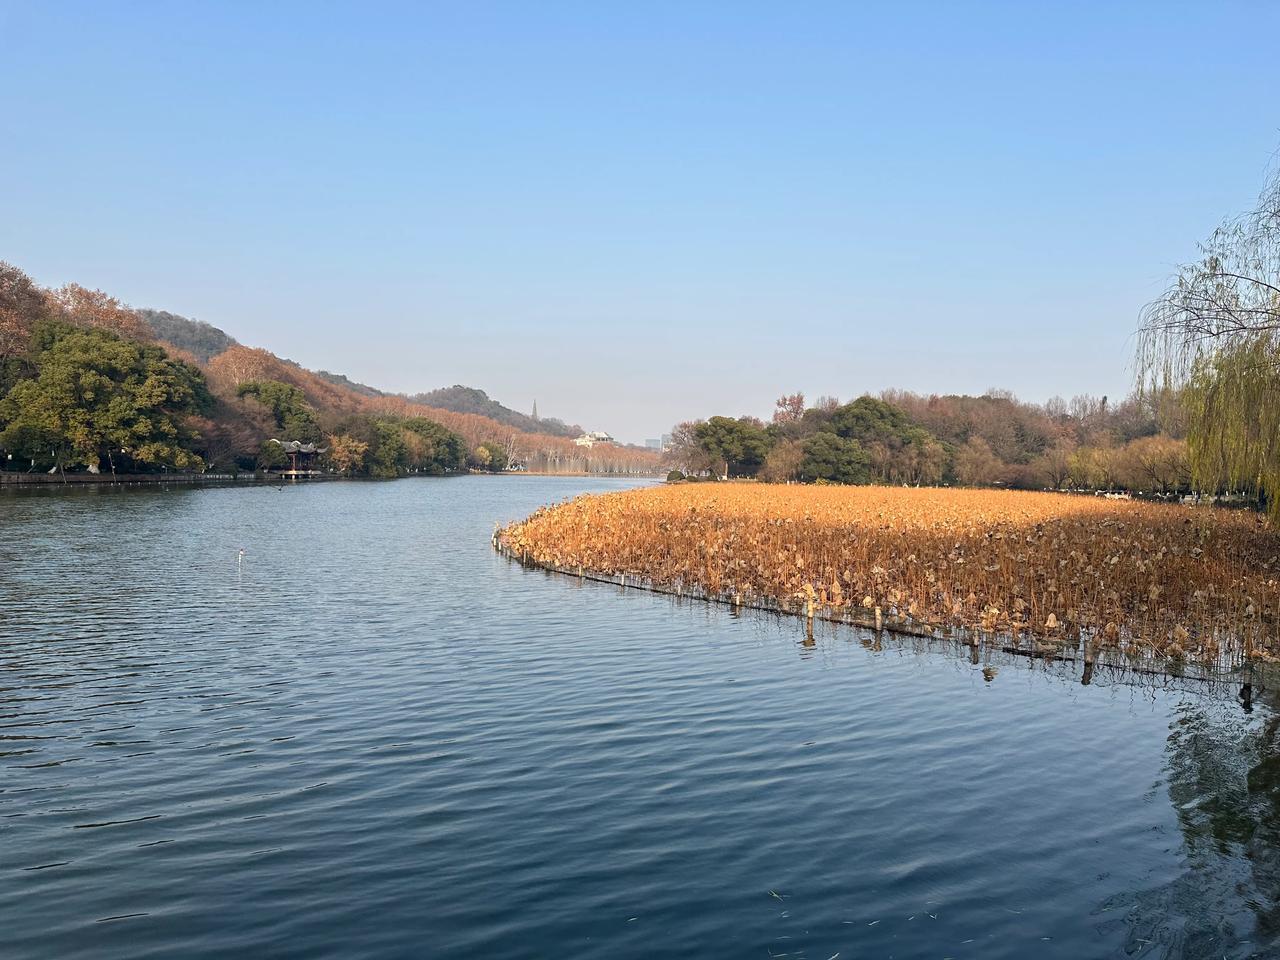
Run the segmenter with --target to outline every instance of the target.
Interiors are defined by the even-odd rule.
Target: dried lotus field
[[[497,532],[495,543],[505,553],[537,566],[751,606],[868,625],[880,618],[886,627],[918,633],[958,632],[971,642],[987,638],[1045,652],[1067,648],[1108,657],[1157,657],[1226,669],[1243,661],[1280,659],[1280,537],[1252,513],[1036,492],[928,488],[783,486],[752,484],[688,484],[589,496],[544,509]]]

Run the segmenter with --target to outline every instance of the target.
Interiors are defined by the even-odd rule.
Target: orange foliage
[[[136,312],[100,290],[91,290],[74,283],[70,283],[49,293],[50,300],[70,322],[78,325],[102,329],[123,337],[146,341],[151,339],[148,329]]]
[[[327,380],[306,369],[283,360],[265,350],[235,345],[212,359],[206,367],[211,386],[222,399],[232,401],[239,383],[268,379],[288,383],[302,390],[310,404],[322,415],[333,419],[356,413],[381,414],[402,417],[426,417],[462,436],[471,449],[484,444],[502,450],[511,445],[516,458],[532,470],[571,473],[655,474],[661,467],[657,452],[605,444],[589,449],[578,447],[567,438],[522,432],[483,416],[422,405],[400,396],[369,397]]]
[[[47,305],[44,291],[33,283],[23,271],[0,260],[0,358],[20,354],[26,349],[37,319],[45,312]]]

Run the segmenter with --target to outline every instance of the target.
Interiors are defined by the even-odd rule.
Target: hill
[[[327,465],[344,473],[386,476],[464,468],[562,473],[651,474],[659,471],[660,458],[650,450],[607,444],[578,448],[558,421],[548,423],[557,433],[488,399],[479,406],[503,419],[386,393],[335,373],[312,371],[263,349],[247,347],[214,326],[164,311],[133,309],[105,293],[70,284],[57,290],[41,288],[18,268],[0,262],[0,469],[30,470],[67,469],[138,471],[169,469],[247,470],[269,465],[282,454],[274,439],[317,443],[329,451]]]
[[[317,370],[316,375],[334,385],[341,386],[367,397],[379,397],[388,396],[385,392],[365,384],[352,380],[344,375],[324,370]]]
[[[580,426],[567,424],[556,418],[535,418],[509,408],[489,397],[485,391],[475,388],[456,384],[450,387],[439,388],[426,393],[413,395],[410,400],[433,407],[483,416],[525,432],[550,434],[554,436],[577,437],[583,432]]]
[[[168,343],[194,356],[202,363],[206,363],[215,356],[236,345],[237,341],[218,328],[206,322],[191,319],[165,311],[150,309],[140,309],[136,312],[155,339]]]
[[[409,396],[410,401],[434,408],[485,417],[523,432],[546,434],[571,438],[583,433],[581,426],[567,424],[556,418],[535,418],[507,407],[489,397],[483,389],[456,384],[451,386]],[[154,338],[193,356],[202,364],[207,364],[216,356],[240,344],[234,338],[212,324],[156,309],[138,309],[137,313]],[[380,389],[351,379],[345,375],[319,369],[314,375],[328,382],[369,398],[396,396]]]

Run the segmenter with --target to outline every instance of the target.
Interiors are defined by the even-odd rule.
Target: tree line
[[[1178,267],[1161,296],[1144,308],[1139,321],[1136,392],[1118,405],[1089,395],[1037,405],[1020,402],[1006,392],[994,391],[982,396],[926,396],[895,390],[843,404],[826,397],[807,409],[801,394],[780,398],[771,424],[752,417],[718,417],[676,425],[671,464],[696,476],[753,476],[776,481],[950,483],[1037,488],[1125,489],[1167,495],[1186,492],[1231,493],[1266,509],[1275,523],[1280,517],[1280,165],[1273,164],[1254,209],[1223,221],[1199,247],[1199,257]]]
[[[877,397],[865,395],[845,404],[826,396],[810,407],[801,393],[780,397],[770,423],[750,416],[716,416],[675,426],[669,465],[693,477],[756,478],[772,482],[879,483],[917,485],[952,484],[1037,489],[1129,490],[1158,495],[1184,494],[1192,489],[1192,472],[1184,425],[1186,417],[1175,391],[1137,393],[1116,405],[1101,397],[1079,396],[1069,402],[1056,398],[1043,405],[1020,402],[1007,392],[992,391],[982,396],[928,396],[889,390]]]

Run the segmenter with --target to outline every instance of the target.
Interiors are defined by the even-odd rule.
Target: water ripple
[[[22,491],[0,495],[0,542],[11,544],[0,572],[0,914],[6,957],[276,956],[640,957],[1266,957],[1280,948],[1280,727],[1272,712],[1099,682],[1082,689],[1033,664],[1002,666],[992,680],[964,658],[831,629],[806,646],[793,623],[519,569],[488,549],[492,526],[584,489],[618,487],[609,481],[475,477],[282,489]]]

